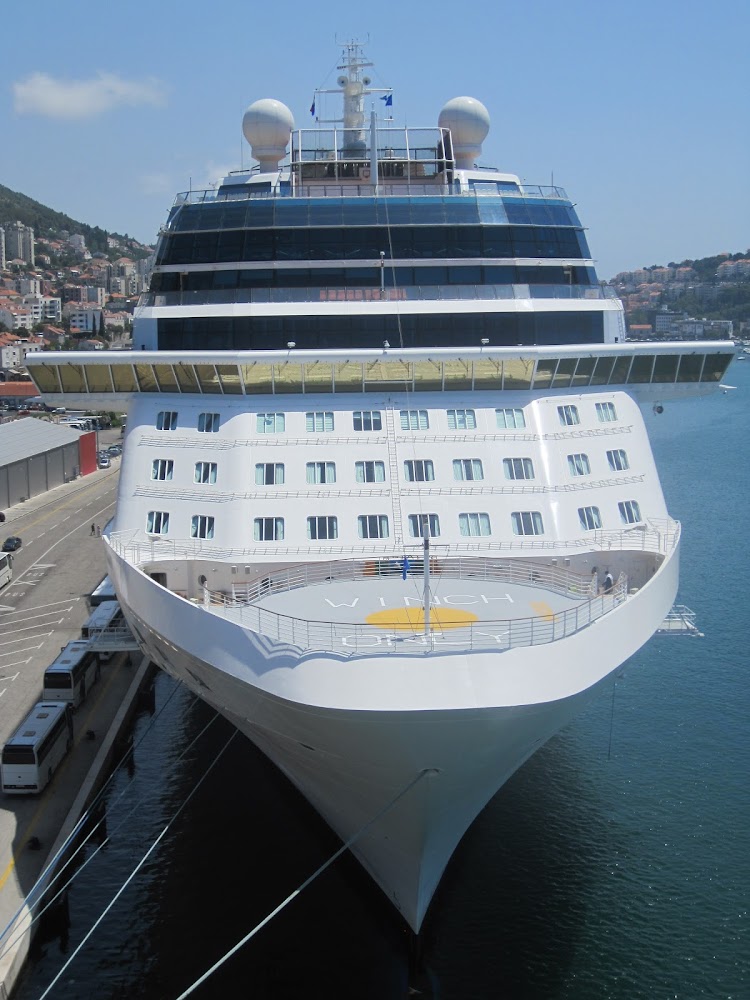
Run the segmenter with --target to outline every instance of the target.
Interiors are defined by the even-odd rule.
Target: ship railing
[[[266,561],[297,560],[314,563],[333,558],[403,559],[404,546],[394,547],[393,540],[385,539],[379,548],[373,543],[353,545],[319,544],[311,545],[257,544],[250,548],[220,545],[209,539],[171,539],[158,536],[145,536],[141,531],[113,531],[107,540],[117,554],[130,563],[137,566],[165,561],[198,560],[242,564]],[[622,530],[595,530],[580,538],[547,540],[532,536],[523,536],[514,540],[466,539],[448,545],[432,544],[441,556],[472,556],[497,557],[502,555],[525,557],[540,555],[562,558],[588,552],[635,551],[666,555],[673,550],[679,541],[680,523],[665,517],[637,524]]]
[[[569,201],[566,191],[559,186],[523,185],[520,189],[508,188],[497,194],[489,195],[480,189],[459,192],[454,187],[436,182],[427,184],[405,179],[393,184],[379,182],[377,186],[358,182],[341,184],[322,179],[318,183],[307,185],[296,184],[283,190],[259,191],[249,185],[239,191],[222,191],[215,188],[193,190],[177,193],[172,208],[185,204],[219,203],[263,199],[292,198],[368,198],[389,196],[442,197],[460,196],[464,199],[472,195],[483,200],[489,197],[547,199]],[[369,166],[368,162],[363,162],[363,166]]]
[[[276,644],[281,644],[305,652],[320,650],[341,656],[381,654],[388,649],[401,654],[432,652],[448,652],[453,648],[463,651],[500,651],[555,642],[581,631],[627,600],[627,579],[622,575],[607,593],[597,594],[566,610],[513,619],[483,620],[467,625],[445,613],[427,632],[419,622],[418,614],[414,614],[413,624],[401,623],[392,627],[303,619],[273,612],[259,606],[238,603],[223,595],[213,594],[206,597],[205,608]]]
[[[224,304],[350,302],[359,303],[391,301],[453,301],[553,299],[591,300],[616,299],[618,294],[611,286],[601,285],[537,284],[483,284],[479,285],[444,285],[410,286],[381,289],[377,287],[345,288],[332,287],[296,288],[219,289],[211,290],[152,292],[142,294],[138,306],[147,307],[190,306]]]
[[[354,560],[307,563],[260,574],[254,579],[233,585],[230,596],[219,591],[206,591],[208,603],[217,604],[231,602],[231,607],[251,604],[270,595],[307,587],[335,583],[345,580],[368,580],[376,578],[391,578],[403,576],[405,560],[385,559],[381,560]],[[431,577],[534,585],[570,597],[595,596],[597,592],[597,580],[589,575],[582,575],[559,563],[536,563],[528,560],[467,558],[438,556],[430,559]],[[406,576],[421,577],[423,570],[423,560],[412,557],[407,561]]]

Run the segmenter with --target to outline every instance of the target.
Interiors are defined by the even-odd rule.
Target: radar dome
[[[285,156],[294,122],[292,113],[286,105],[276,99],[262,99],[250,104],[243,117],[243,134],[251,146],[253,157],[259,162],[262,172],[277,170],[281,159]]]
[[[487,135],[490,127],[490,116],[485,106],[479,101],[471,97],[464,96],[451,99],[443,106],[438,119],[438,127],[450,129],[456,166],[460,169],[471,169],[476,159],[481,155],[483,142]]]

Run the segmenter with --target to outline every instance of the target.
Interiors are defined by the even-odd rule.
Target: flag
[[[381,97],[380,99],[384,101],[386,107],[392,107],[393,100],[392,98],[392,94],[388,94]]]
[[[402,579],[405,581],[407,578],[410,567],[410,563],[409,562],[408,557],[405,556],[403,560]]]
[[[315,100],[314,98],[310,108],[310,112],[311,116],[315,117]]]

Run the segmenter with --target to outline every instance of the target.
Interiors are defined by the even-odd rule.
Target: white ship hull
[[[167,591],[108,547],[110,568],[124,612],[152,659],[210,703],[256,744],[287,776],[344,841],[352,836],[423,772],[428,773],[353,845],[353,852],[415,931],[419,930],[442,873],[463,834],[484,805],[523,762],[582,708],[613,672],[651,636],[673,603],[677,586],[679,551],[676,547],[647,586],[587,628],[554,643],[495,652],[458,652],[438,657],[383,656],[382,692],[364,682],[355,705],[351,686],[337,682],[354,669],[349,660],[336,664],[324,654],[308,656],[293,670],[290,650],[271,648],[255,634]],[[388,678],[408,670],[411,680],[397,692],[402,709],[388,704]],[[371,656],[363,678],[378,678]]]

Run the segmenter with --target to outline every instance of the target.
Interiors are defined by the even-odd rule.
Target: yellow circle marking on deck
[[[393,631],[423,631],[425,624],[424,608],[418,607],[400,607],[379,611],[368,615],[365,620],[366,624]],[[430,630],[443,630],[463,627],[479,621],[478,615],[455,608],[446,609],[431,607],[430,612]]]

